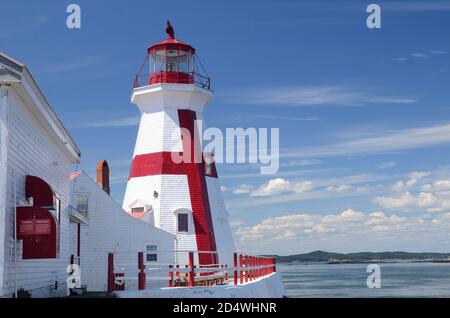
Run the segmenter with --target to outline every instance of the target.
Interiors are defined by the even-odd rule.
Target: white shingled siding
[[[11,88],[8,95],[9,109],[9,133],[6,190],[6,206],[4,211],[0,211],[0,218],[5,225],[1,238],[3,244],[6,248],[0,257],[4,260],[3,286],[0,295],[9,296],[13,293],[15,284],[19,288],[23,287],[31,292],[34,297],[66,295],[66,267],[68,263],[69,249],[69,225],[68,204],[70,200],[70,193],[68,176],[70,172],[70,160],[61,149],[60,141],[49,135],[48,128],[38,120],[28,107],[36,107],[26,105],[22,98]],[[31,260],[21,260],[21,248],[18,252],[18,262],[14,274],[14,262],[12,253],[14,244],[13,236],[14,220],[14,191],[19,203],[25,201],[25,175],[32,175],[40,177],[49,184],[61,200],[60,241],[59,259]],[[56,280],[58,284],[58,289],[54,290]],[[13,282],[16,276],[16,283]]]
[[[204,107],[212,97],[212,93],[198,88],[194,85],[157,84],[134,89],[131,101],[137,105],[141,112],[141,121],[135,148],[134,155],[154,153],[164,151],[178,152],[183,150],[180,130],[179,126],[178,109],[190,109],[196,112],[197,119],[202,120]],[[130,211],[130,204],[138,200],[151,204],[155,213],[155,226],[156,226],[178,236],[178,244],[174,247],[184,251],[197,250],[197,246],[187,176],[183,175],[163,175],[132,178],[128,182],[123,205],[125,210]],[[214,229],[216,223],[219,231],[216,235],[216,240],[226,239],[231,242],[219,242],[220,249],[224,251],[234,251],[234,245],[228,223],[228,219],[219,188],[217,193],[209,194],[214,197],[210,200]],[[189,233],[177,233],[177,214],[181,211],[189,211]],[[156,200],[153,196],[154,190],[160,194]],[[179,263],[188,261],[179,255]],[[201,136],[202,127],[198,126],[199,136]],[[196,263],[199,258],[196,254]]]
[[[179,126],[178,114],[176,109],[166,109],[165,111],[149,112],[144,111],[141,116],[141,119],[134,152],[134,156],[141,154],[155,153],[164,151],[171,152],[178,152],[182,151],[182,147],[181,134]]]
[[[133,178],[129,180],[123,206],[124,210],[130,211],[129,205],[136,200],[151,204],[155,215],[155,226],[178,237],[178,243],[175,242],[171,249],[177,249],[183,251],[192,251],[197,250],[196,238],[194,228],[188,183],[186,175],[159,175],[155,176],[150,176]],[[189,212],[189,233],[177,233],[177,219],[176,212]],[[177,259],[179,263],[184,264],[187,262],[186,253],[178,253]],[[158,198],[154,198],[154,191],[158,192]]]
[[[233,254],[235,250],[234,242],[229,222],[229,214],[225,207],[219,181],[217,178],[206,177],[209,199],[213,222],[213,225],[216,243],[216,247],[219,252],[219,262],[222,264],[228,264],[228,268],[234,266]]]
[[[154,196],[154,192],[161,193],[161,180],[160,182],[161,177],[160,175],[150,176],[133,178],[128,181],[125,195],[122,206],[125,211],[131,212],[131,205],[138,199],[141,203],[151,205],[155,214],[155,226],[162,228],[160,225],[159,210],[160,201],[159,197],[155,199]]]
[[[115,252],[115,264],[118,268],[122,264],[131,264],[126,267],[127,271],[137,272],[137,252],[146,251],[146,245],[157,245],[158,251],[158,262],[168,264],[174,264],[174,256],[173,252],[174,236],[166,232],[145,223],[132,217],[126,212],[91,179],[84,172],[72,181],[74,190],[74,201],[78,194],[88,196],[88,211],[89,225],[81,225],[81,276],[82,284],[88,286],[88,290],[95,291],[106,291],[107,275],[107,252]],[[149,279],[148,287],[167,286],[168,281],[164,280],[157,283]],[[126,281],[126,287],[132,289],[136,289],[137,281]],[[146,275],[161,275],[162,273],[151,272]],[[164,272],[164,277],[168,278],[167,272]]]
[[[8,96],[8,88],[4,86],[0,86],[0,297],[8,292],[3,289],[3,280],[5,264],[5,260],[4,256],[5,250],[9,252],[9,248],[4,245],[6,245],[5,232],[5,221],[4,214],[5,216],[6,192],[7,166],[8,135],[8,126],[9,106],[7,98]]]

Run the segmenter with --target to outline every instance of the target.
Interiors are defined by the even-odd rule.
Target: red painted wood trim
[[[146,289],[146,275],[144,261],[144,254],[143,252],[139,252],[138,255],[138,288],[139,290],[143,290]]]
[[[174,279],[173,265],[169,265],[169,282],[168,287],[174,287],[173,281]]]
[[[114,254],[112,253],[108,253],[108,267],[107,286],[107,291],[108,293],[112,293],[114,290],[115,284],[114,265]]]
[[[189,286],[193,287],[195,283],[195,273],[194,258],[194,254],[193,252],[189,252],[189,266],[190,270],[189,275]]]
[[[77,256],[80,257],[81,255],[81,225],[79,222],[77,225]]]
[[[234,253],[234,285],[238,285],[238,257],[237,253]]]

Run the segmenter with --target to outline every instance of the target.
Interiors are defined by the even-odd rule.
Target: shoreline
[[[308,261],[303,261],[283,262],[279,262],[279,265],[320,265],[318,264],[327,265],[331,265],[354,264],[371,264],[375,263],[380,264],[400,264],[405,263],[403,264],[410,263],[446,263],[450,264],[450,260],[442,259],[443,260],[436,259],[438,260],[384,260],[374,259],[372,260],[340,260],[320,261],[316,262]]]

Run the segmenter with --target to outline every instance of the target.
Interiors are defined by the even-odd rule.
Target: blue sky
[[[345,252],[369,250],[448,251],[450,240],[450,107],[449,102],[450,58],[450,1],[376,1],[382,7],[382,29],[370,31],[365,25],[369,1],[197,1],[193,2],[177,1],[74,1],[82,8],[82,27],[79,31],[65,28],[67,1],[11,1],[3,3],[0,24],[0,49],[28,65],[48,99],[82,150],[81,168],[93,175],[97,159],[108,159],[112,173],[112,196],[120,202],[123,197],[137,130],[138,109],[129,101],[134,75],[145,57],[146,47],[165,38],[164,28],[166,19],[172,20],[177,37],[193,45],[212,78],[215,97],[205,111],[206,126],[220,127],[280,127],[281,167],[277,175],[260,175],[258,166],[226,164],[218,167],[238,247],[249,251],[287,254],[321,249]]]

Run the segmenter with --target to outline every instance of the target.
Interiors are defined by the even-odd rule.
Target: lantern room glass
[[[189,74],[193,72],[193,59],[192,52],[188,51],[180,50],[161,49],[159,50],[155,50],[150,53],[149,73],[152,74],[162,72],[170,72],[185,73]]]

